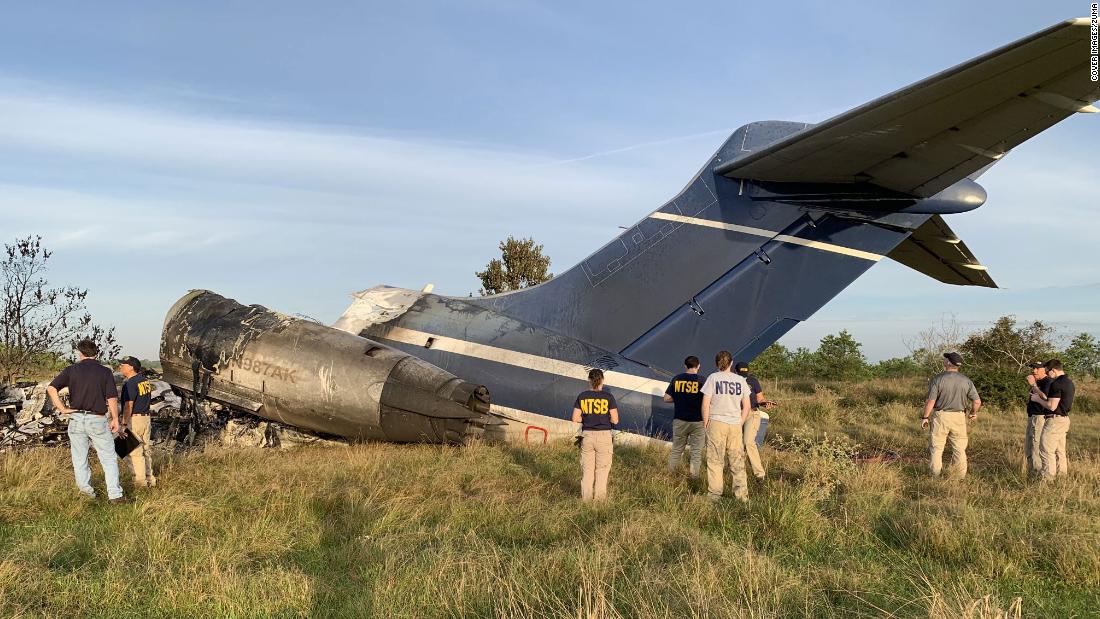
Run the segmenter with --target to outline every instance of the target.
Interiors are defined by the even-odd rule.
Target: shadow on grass
[[[548,482],[564,495],[580,495],[580,477],[579,448],[571,447],[568,452],[571,466],[566,466],[564,461],[565,455],[551,448],[529,447],[501,443],[500,448],[514,463],[535,477]],[[617,462],[613,461],[612,468],[612,476]],[[620,454],[616,450],[615,459],[617,460]]]
[[[380,551],[365,543],[370,538],[366,534],[377,515],[364,509],[350,500],[341,492],[334,490],[322,498],[314,500],[311,506],[316,529],[321,533],[316,544],[291,553],[288,562],[298,568],[312,580],[313,596],[309,616],[318,617],[354,617],[375,616],[374,581],[386,575],[377,573],[384,564]],[[311,526],[303,526],[303,530],[310,530]]]

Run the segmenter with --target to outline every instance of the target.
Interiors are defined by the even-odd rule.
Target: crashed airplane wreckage
[[[738,128],[677,194],[572,268],[537,286],[485,297],[465,298],[383,287],[362,291],[333,328],[228,300],[206,291],[187,294],[168,314],[161,354],[166,380],[196,401],[213,401],[281,423],[355,439],[458,442],[501,428],[547,437],[572,435],[571,404],[592,367],[604,370],[606,386],[619,404],[619,439],[670,436],[674,409],[662,400],[667,382],[688,354],[708,359],[723,348],[741,360],[751,360],[887,257],[950,285],[997,287],[987,269],[948,224],[947,217],[983,207],[988,193],[975,179],[1015,147],[1073,115],[1099,113],[1100,90],[1089,75],[1090,20],[1072,18],[821,122],[759,121]]]
[[[191,406],[208,401],[272,421],[309,431],[356,440],[462,443],[481,436],[490,423],[488,388],[463,380],[416,357],[380,343],[304,319],[288,316],[258,305],[246,306],[206,290],[190,291],[171,308],[165,320],[160,352],[164,380],[185,396]]]

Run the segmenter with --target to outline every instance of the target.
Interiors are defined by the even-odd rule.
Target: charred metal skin
[[[480,436],[489,417],[489,392],[484,386],[471,384],[439,368],[397,349],[307,320],[291,317],[258,305],[246,306],[206,290],[190,291],[169,310],[164,324],[160,353],[165,382],[197,399],[207,399],[275,421],[318,432],[359,440],[459,443]]]

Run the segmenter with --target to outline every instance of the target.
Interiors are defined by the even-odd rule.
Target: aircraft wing
[[[766,181],[839,183],[866,182],[919,197],[929,197],[996,161],[1012,148],[1076,112],[1097,112],[1090,103],[1100,98],[1100,86],[1090,80],[1089,19],[1081,18],[1058,24],[791,135],[768,146],[718,166],[715,171],[731,178]]]
[[[997,286],[985,268],[951,229],[941,216],[935,214],[893,250],[889,253],[888,257],[944,283],[959,285],[970,285],[996,288]]]

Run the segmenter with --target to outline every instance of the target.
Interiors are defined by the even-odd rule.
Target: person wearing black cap
[[[1024,448],[1029,475],[1041,476],[1043,469],[1040,451],[1040,439],[1045,421],[1045,416],[1048,412],[1042,403],[1033,401],[1032,395],[1039,393],[1046,394],[1051,379],[1047,375],[1045,364],[1041,362],[1029,364],[1031,371],[1026,380],[1030,388],[1029,397],[1026,408],[1028,417],[1025,434],[1025,444]]]
[[[123,418],[121,431],[130,431],[142,443],[129,454],[130,463],[133,471],[135,487],[156,486],[156,479],[153,471],[150,444],[150,406],[152,385],[141,373],[142,366],[137,358],[130,356],[119,360],[119,369],[124,379],[121,398]]]
[[[1068,463],[1066,447],[1066,438],[1070,424],[1069,416],[1075,394],[1075,385],[1064,372],[1062,362],[1057,359],[1051,359],[1045,365],[1047,372],[1051,379],[1045,394],[1039,393],[1031,394],[1032,401],[1040,404],[1046,411],[1045,420],[1039,440],[1043,471],[1042,478],[1048,480],[1068,474]]]
[[[973,382],[958,371],[963,361],[961,355],[956,352],[944,353],[944,371],[931,379],[921,422],[922,429],[931,426],[930,449],[930,470],[933,477],[940,477],[942,470],[942,458],[946,443],[950,443],[952,450],[952,465],[958,477],[963,479],[967,472],[966,446],[968,442],[966,406],[969,400],[973,407],[968,419],[974,420],[982,404]]]
[[[119,481],[118,459],[112,434],[119,430],[118,395],[111,371],[95,359],[100,352],[94,342],[86,339],[77,343],[78,362],[67,367],[47,386],[47,393],[55,409],[61,414],[70,414],[67,431],[70,441],[70,449],[76,484],[80,493],[92,499],[97,495],[91,484],[91,471],[88,461],[89,446],[94,448],[103,470],[110,503],[129,503],[129,499],[125,498]],[[69,388],[69,406],[65,406],[60,399],[59,390]]]
[[[734,371],[745,379],[750,389],[750,400],[751,412],[742,427],[746,458],[751,466],[754,475],[757,480],[762,482],[765,480],[766,472],[762,464],[757,437],[759,433],[762,421],[762,414],[761,407],[765,400],[759,380],[749,372],[749,364],[744,361],[737,361],[734,365]]]

